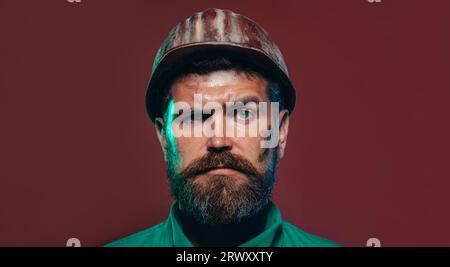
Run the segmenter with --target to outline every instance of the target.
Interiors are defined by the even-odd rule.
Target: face
[[[186,116],[186,112],[181,113],[174,108],[176,103],[184,103],[192,108],[192,113],[199,112],[195,108],[200,99],[202,107],[212,102],[226,107],[227,103],[242,101],[245,105],[247,101],[257,102],[268,102],[268,115],[271,111],[267,91],[267,82],[263,77],[249,75],[231,70],[211,72],[205,75],[191,74],[178,79],[171,85],[171,99],[164,118],[157,118],[156,123],[158,137],[162,147],[166,163],[171,193],[178,201],[180,210],[192,216],[202,223],[229,223],[238,222],[258,212],[267,204],[275,178],[275,172],[278,160],[283,157],[286,144],[289,119],[286,109],[278,112],[280,121],[274,124],[270,117],[266,121],[268,128],[276,127],[279,131],[278,146],[271,148],[263,148],[260,141],[269,138],[262,134],[248,135],[249,126],[256,121],[251,110],[245,108],[229,114],[225,108],[219,112],[215,109],[205,121],[204,115],[190,121],[191,126],[208,124],[213,134],[182,136],[176,134],[181,128],[173,123],[181,116]],[[237,132],[244,132],[244,134],[231,135],[226,132],[231,126]]]

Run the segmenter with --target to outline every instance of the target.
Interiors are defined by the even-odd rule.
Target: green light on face
[[[174,107],[174,103],[175,103],[173,99],[171,99],[168,104],[168,106],[166,112],[164,116],[165,123],[164,128],[165,135],[167,147],[167,163],[169,167],[170,168],[174,168],[173,171],[179,167],[177,166],[181,166],[182,160],[178,152],[176,145],[176,140],[173,131],[172,125],[174,117],[172,114],[173,114]]]

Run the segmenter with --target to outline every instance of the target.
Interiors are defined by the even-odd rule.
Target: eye
[[[236,112],[236,119],[239,120],[248,121],[252,120],[255,116],[255,112],[253,110],[245,108],[241,108],[243,109],[237,109]]]
[[[191,116],[190,118],[191,122],[203,122],[207,120],[208,118],[212,116],[212,114],[203,113],[202,111],[191,112]]]

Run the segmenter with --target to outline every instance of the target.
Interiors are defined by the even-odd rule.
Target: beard
[[[233,154],[229,151],[217,152],[210,152],[192,162],[180,172],[176,172],[176,157],[168,157],[167,168],[171,195],[178,201],[180,210],[186,215],[192,217],[201,224],[225,224],[238,223],[254,215],[264,208],[269,201],[275,179],[275,170],[277,163],[277,153],[273,150],[267,150],[258,157],[262,165],[261,171],[254,167],[252,163],[241,156]],[[236,170],[239,177],[222,175],[208,175],[208,171],[219,167]]]

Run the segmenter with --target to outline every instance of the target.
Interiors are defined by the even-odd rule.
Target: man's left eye
[[[240,109],[238,110],[237,111],[237,119],[240,120],[252,120],[254,118],[255,114],[253,110],[245,109]]]

